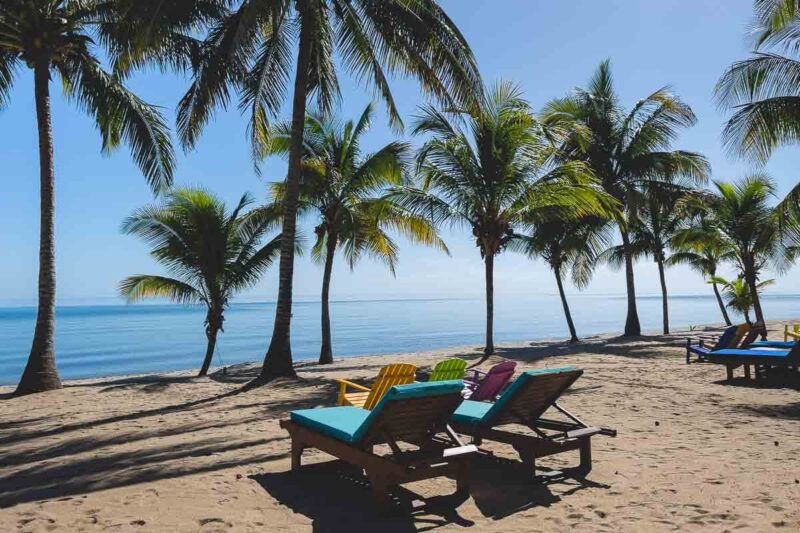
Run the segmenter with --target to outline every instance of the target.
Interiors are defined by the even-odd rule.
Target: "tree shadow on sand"
[[[462,516],[459,508],[466,501],[453,495],[423,496],[401,486],[392,492],[393,504],[389,512],[377,509],[367,480],[359,470],[338,460],[302,466],[301,470],[250,476],[279,503],[312,520],[314,532],[341,531],[344,527],[356,530],[388,532],[425,531],[453,525],[464,527],[474,526],[474,522]],[[499,461],[492,457],[480,456],[473,461],[470,476],[470,495],[481,515],[496,521],[533,508],[552,505],[568,495],[585,488],[608,488],[608,486],[589,481],[559,477],[553,479],[553,483],[567,483],[571,487],[557,495],[550,490],[550,484],[533,480],[516,461]]]
[[[796,390],[800,391],[800,373],[786,368],[772,368],[765,376],[758,379],[748,378],[742,376],[736,377],[732,380],[723,379],[713,382],[714,385],[719,385],[731,387],[738,387],[754,389],[766,389],[779,390],[783,389]],[[721,365],[719,369],[724,369]]]

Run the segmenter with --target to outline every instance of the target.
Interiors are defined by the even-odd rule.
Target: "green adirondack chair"
[[[458,358],[452,358],[438,362],[433,369],[429,377],[429,381],[443,381],[463,379],[466,370],[467,362]]]

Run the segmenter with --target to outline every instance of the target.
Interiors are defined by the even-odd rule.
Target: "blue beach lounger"
[[[281,420],[280,424],[291,436],[292,470],[300,468],[302,452],[307,448],[316,448],[365,470],[373,491],[380,501],[386,502],[392,487],[408,482],[444,476],[456,478],[458,495],[468,494],[468,460],[477,450],[475,446],[462,444],[458,437],[448,426],[448,420],[461,402],[462,380],[393,385],[372,411],[352,406],[342,406],[292,411],[289,419]],[[384,455],[374,454],[373,445],[389,444],[392,453]],[[417,450],[402,450],[399,445],[401,441],[415,445]],[[437,434],[446,434],[449,446],[434,440]]]
[[[457,432],[471,436],[474,444],[480,446],[484,439],[509,444],[517,451],[523,464],[535,474],[535,462],[538,458],[573,450],[580,450],[580,465],[577,469],[578,475],[586,475],[591,469],[591,437],[598,434],[616,437],[616,429],[589,426],[557,403],[562,394],[582,375],[583,371],[570,367],[557,368],[526,371],[519,376],[494,403],[466,400],[460,405],[451,418],[451,424]],[[550,407],[561,413],[565,421],[541,418]],[[517,424],[527,427],[533,434],[497,428],[512,424]]]
[[[706,344],[707,339],[701,338],[688,338],[686,349],[686,363],[690,364],[692,354],[697,355],[697,362],[704,361],[709,353],[721,349],[735,347],[750,328],[745,324],[740,325],[733,325],[726,328],[721,335],[717,338],[715,343],[711,345]]]
[[[763,348],[745,349],[728,349],[715,351],[707,356],[707,361],[712,363],[725,365],[727,370],[727,380],[733,380],[733,370],[744,365],[745,377],[750,378],[750,364],[755,367],[756,379],[772,367],[791,367],[795,369],[800,365],[800,345],[795,344],[790,350],[780,350]]]

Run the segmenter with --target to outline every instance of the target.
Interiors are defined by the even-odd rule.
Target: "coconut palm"
[[[87,0],[0,0],[0,109],[6,104],[19,70],[26,67],[33,71],[34,95],[38,132],[40,183],[40,237],[37,317],[30,355],[15,394],[23,394],[60,388],[60,381],[56,367],[54,342],[56,281],[54,237],[55,209],[55,178],[51,107],[50,82],[54,76],[59,78],[66,97],[94,120],[100,132],[103,152],[111,151],[123,142],[130,147],[132,157],[155,192],[161,191],[172,182],[174,159],[169,136],[164,120],[156,108],[147,104],[125,87],[119,78],[105,70],[100,59],[104,52],[98,44],[111,46],[114,41],[109,32],[118,26],[113,3]],[[103,38],[94,41],[91,36],[98,31]]]
[[[723,139],[728,149],[732,152],[759,162],[766,162],[777,147],[800,142],[800,55],[800,4],[794,0],[754,0],[756,46],[750,57],[735,63],[726,70],[716,86],[716,97],[720,107],[735,109],[723,132]],[[782,215],[792,211],[796,217],[800,212],[800,184],[797,184],[779,205]]]
[[[753,308],[758,322],[765,322],[757,287],[764,268],[769,265],[774,270],[779,272],[790,266],[791,252],[782,238],[779,210],[771,205],[770,201],[774,196],[774,184],[770,178],[762,174],[754,174],[734,183],[714,182],[715,194],[707,199],[708,219],[718,233],[720,239],[730,248],[741,277],[748,285],[752,294]],[[702,234],[693,234],[694,229],[688,229],[686,238],[692,241],[702,238]]]
[[[671,240],[670,246],[674,251],[667,260],[668,267],[684,263],[700,274],[711,284],[723,318],[727,327],[732,324],[721,296],[718,286],[714,279],[721,264],[735,260],[734,252],[728,241],[721,237],[711,221],[702,218],[696,226],[689,228],[678,230]]]
[[[576,89],[569,96],[549,102],[541,113],[541,120],[548,129],[567,131],[568,135],[562,146],[562,157],[567,160],[575,160],[587,162],[607,193],[616,199],[623,207],[614,222],[620,232],[625,268],[627,295],[627,316],[624,332],[625,336],[638,336],[641,331],[636,303],[631,236],[631,222],[635,217],[635,206],[643,188],[650,184],[668,183],[680,178],[702,183],[708,178],[709,166],[706,158],[697,153],[671,149],[673,142],[681,129],[695,125],[696,118],[690,107],[666,88],[659,89],[637,102],[630,111],[626,111],[619,102],[608,61],[603,61],[585,89]]]
[[[387,78],[394,73],[417,78],[425,93],[448,105],[473,101],[481,83],[473,56],[464,38],[436,0],[266,0],[261,2],[239,1],[232,10],[211,27],[203,46],[204,52],[196,63],[191,86],[179,105],[178,124],[181,139],[186,147],[192,147],[215,108],[224,107],[238,90],[240,107],[249,117],[249,134],[255,159],[260,160],[269,141],[270,121],[279,111],[288,89],[291,67],[295,68],[292,93],[291,132],[283,210],[283,248],[281,253],[278,295],[273,333],[257,383],[284,375],[293,375],[290,334],[296,217],[300,188],[301,162],[307,101],[313,95],[322,113],[329,113],[340,96],[337,70],[342,68],[380,94],[386,104],[390,120],[398,128],[402,125]]]
[[[317,218],[316,239],[312,252],[312,258],[324,263],[321,299],[322,344],[318,363],[333,363],[329,301],[329,292],[335,254],[341,249],[351,270],[362,256],[369,255],[385,263],[394,275],[400,247],[389,234],[394,230],[413,242],[436,246],[447,252],[446,247],[431,223],[421,216],[409,212],[399,205],[401,194],[386,195],[390,187],[402,186],[411,148],[406,143],[392,142],[371,153],[365,153],[362,146],[362,137],[369,129],[374,106],[368,105],[356,122],[350,121],[344,123],[313,113],[306,118],[303,153],[303,172],[298,205],[298,215],[309,214]],[[291,137],[291,124],[285,123],[274,127],[266,155],[288,155]],[[272,190],[276,209],[281,203],[286,192],[285,183],[272,183]]]
[[[572,221],[566,220],[539,221],[533,224],[529,234],[517,235],[511,244],[514,249],[525,254],[532,259],[539,257],[545,261],[554,273],[565,316],[569,330],[571,344],[579,341],[563,285],[563,277],[569,271],[574,285],[580,289],[588,286],[598,258],[609,243],[608,232],[603,230],[607,225],[606,219],[591,217]]]
[[[165,298],[181,304],[201,304],[206,307],[205,330],[207,346],[199,376],[206,375],[212,360],[219,332],[223,331],[224,313],[236,293],[255,284],[280,253],[280,236],[272,238],[265,245],[260,243],[270,229],[277,226],[275,210],[259,209],[243,212],[253,202],[249,194],[243,195],[233,210],[228,210],[218,197],[202,189],[178,189],[169,193],[163,204],[140,208],[124,221],[122,228],[124,233],[139,236],[151,247],[151,256],[164,266],[171,277],[156,275],[136,275],[127,278],[120,283],[120,292],[130,303],[146,298]]]
[[[541,130],[517,87],[506,81],[485,92],[480,103],[469,108],[440,110],[430,106],[421,108],[414,130],[415,134],[431,134],[431,138],[422,145],[417,154],[417,168],[422,180],[422,188],[416,191],[406,190],[403,205],[410,206],[437,222],[470,227],[485,265],[486,297],[486,341],[484,352],[486,356],[494,353],[493,330],[493,310],[494,304],[493,277],[495,257],[515,238],[515,227],[538,220],[606,214],[614,202],[597,190],[595,182],[587,166],[577,161],[554,165],[549,140]]]
[[[708,282],[722,286],[727,302],[727,306],[743,315],[747,324],[752,325],[749,312],[754,307],[754,301],[757,297],[758,292],[763,288],[773,284],[774,280],[765,280],[757,283],[755,292],[751,289],[749,285],[743,278],[739,278],[729,281],[719,276],[713,276]]]

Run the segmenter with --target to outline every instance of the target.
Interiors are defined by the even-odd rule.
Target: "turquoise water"
[[[169,305],[104,305],[100,306],[64,306],[57,309],[57,364],[64,379],[188,369],[200,366],[205,348],[203,308]],[[484,339],[484,305],[482,300],[435,299],[424,300],[339,301],[331,304],[335,357],[417,351],[453,346],[479,346]],[[499,343],[565,337],[566,329],[558,296],[497,298],[495,322],[495,341]],[[242,303],[232,305],[226,315],[226,332],[220,335],[219,354],[213,365],[261,360],[267,347],[274,314],[274,303]],[[15,383],[22,371],[29,349],[35,318],[35,307],[2,307],[0,311],[0,384]],[[626,305],[624,297],[578,295],[570,298],[573,316],[580,335],[620,331],[624,322]],[[292,347],[295,359],[314,359],[319,355],[319,302],[296,302],[294,308]],[[671,324],[676,329],[721,320],[714,296],[671,297]],[[800,316],[800,295],[765,295],[763,304],[767,318],[775,320]],[[661,326],[661,297],[643,297],[638,301],[643,330],[659,330]]]

